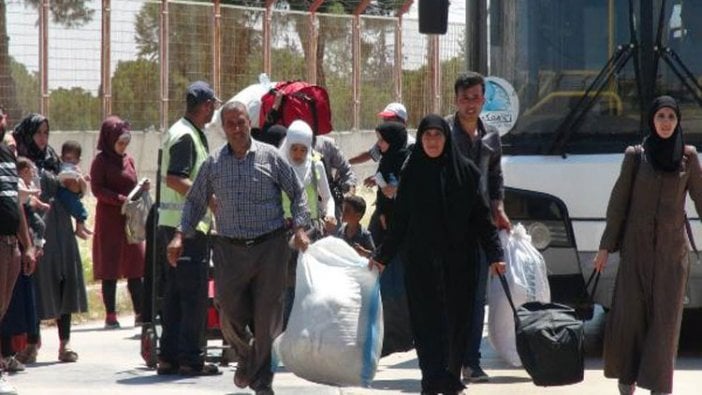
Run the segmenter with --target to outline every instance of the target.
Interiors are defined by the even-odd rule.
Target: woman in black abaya
[[[419,124],[417,141],[401,175],[392,219],[385,241],[369,265],[381,271],[402,248],[406,251],[406,283],[411,321],[422,377],[422,394],[460,394],[465,387],[460,380],[461,359],[467,338],[471,303],[466,303],[474,298],[478,242],[483,246],[493,271],[504,272],[503,254],[495,226],[492,221],[489,208],[479,192],[479,170],[469,161],[454,151],[449,126],[441,116],[431,114],[425,117]]]

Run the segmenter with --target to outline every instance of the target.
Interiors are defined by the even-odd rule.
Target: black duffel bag
[[[517,350],[524,367],[533,380],[534,384],[540,386],[553,386],[573,384],[583,381],[584,371],[584,331],[583,322],[578,319],[575,310],[565,305],[554,303],[528,302],[519,307],[515,308],[508,285],[503,275],[500,275],[500,280],[513,310],[515,317],[515,323]]]

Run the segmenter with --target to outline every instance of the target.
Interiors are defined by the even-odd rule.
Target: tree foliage
[[[13,69],[10,62],[9,49],[7,31],[6,0],[0,0],[0,98],[4,101],[4,105],[13,119],[19,119],[28,109],[20,106],[16,84],[11,75]],[[67,27],[79,27],[93,19],[95,11],[89,7],[90,0],[52,0],[50,3],[50,16],[54,22]],[[25,4],[37,9],[41,0],[24,0]]]
[[[113,101],[112,112],[129,121],[133,130],[140,130],[157,129],[160,123],[159,108],[160,87],[159,66],[157,62],[144,58],[133,61],[119,61],[112,79],[112,95]]]
[[[59,88],[52,90],[50,94],[51,110],[50,116],[52,129],[64,131],[80,131],[95,130],[97,126],[101,123],[100,99],[94,96],[91,92],[79,87],[74,87],[70,88]]]

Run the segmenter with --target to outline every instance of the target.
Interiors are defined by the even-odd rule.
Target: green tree
[[[58,88],[51,91],[50,100],[52,104],[51,123],[52,129],[66,131],[76,131],[95,130],[96,126],[101,124],[100,113],[100,99],[92,95],[92,93],[80,87],[74,87],[69,89],[63,88]]]
[[[7,19],[6,17],[7,5],[7,0],[0,0],[0,97],[13,119],[19,119],[26,110],[19,106],[17,95],[17,88],[15,82],[12,77],[12,68],[9,53],[9,37],[7,33]],[[90,21],[94,15],[94,11],[88,7],[90,0],[52,0],[50,3],[50,14],[53,21],[68,27],[78,27]],[[24,0],[25,4],[37,9],[42,0]]]
[[[24,65],[11,58],[11,77],[15,85],[16,97],[18,107],[23,111],[19,116],[23,116],[29,112],[36,112],[39,108],[39,79],[37,73],[30,73]],[[19,117],[12,119],[13,123],[19,122],[20,118]]]
[[[159,98],[160,88],[159,67],[158,62],[144,58],[133,61],[119,61],[112,80],[113,113],[130,122],[132,130],[144,130],[158,127],[160,122],[159,111]]]

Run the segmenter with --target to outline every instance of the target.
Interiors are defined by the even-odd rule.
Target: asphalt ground
[[[177,376],[157,376],[155,371],[146,367],[139,355],[140,329],[128,326],[118,330],[104,330],[102,322],[91,322],[74,327],[71,344],[80,355],[78,363],[60,363],[57,359],[58,341],[56,327],[45,327],[42,332],[43,342],[36,364],[27,367],[26,371],[10,375],[6,378],[17,388],[19,395],[72,394],[131,394],[159,395],[164,394],[219,394],[234,395],[253,393],[235,388],[232,382],[235,369],[234,364],[221,368],[223,375],[207,377],[185,378]],[[543,388],[535,386],[523,369],[511,367],[500,359],[491,347],[485,335],[483,339],[483,367],[491,377],[490,383],[472,384],[468,386],[467,394],[564,394],[593,395],[616,394],[616,381],[604,378],[600,356],[603,315],[601,311],[586,325],[587,337],[586,348],[587,352],[585,380],[576,385]],[[311,383],[281,368],[273,380],[276,394],[310,394],[314,395],[335,394],[408,394],[420,392],[420,376],[415,352],[405,352],[383,358],[371,388],[342,388]],[[702,320],[697,313],[696,318],[685,323],[680,353],[675,374],[674,394],[694,395],[701,394],[702,376]],[[210,341],[212,355],[216,354],[219,341]],[[121,317],[123,323],[133,322],[133,317]],[[636,393],[649,393],[640,389]]]

